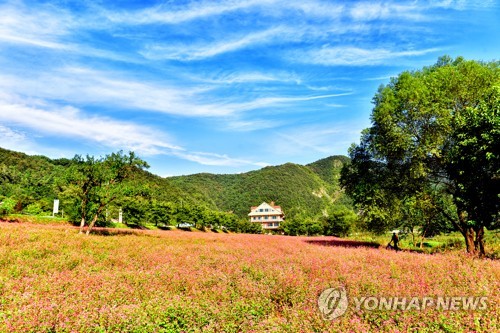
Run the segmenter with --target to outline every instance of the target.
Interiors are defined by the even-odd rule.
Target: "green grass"
[[[130,229],[130,227],[123,223],[117,223],[111,222],[109,226],[110,227],[120,229]]]
[[[400,240],[399,247],[407,250],[431,254],[433,253],[462,250],[465,250],[465,244],[463,236],[458,232],[451,232],[453,233],[439,235],[424,239],[421,248],[420,245],[421,238],[417,235],[415,235],[415,245],[413,241],[411,234],[400,234],[399,236]],[[486,230],[485,235],[485,241],[486,253],[489,258],[496,259],[500,259],[500,234],[499,230]],[[351,234],[348,238],[354,240],[377,243],[381,246],[385,247],[391,239],[391,233],[379,235],[367,232],[359,232]]]
[[[0,218],[6,221],[11,222],[25,223],[40,224],[51,225],[49,224],[67,225],[72,224],[65,218],[60,217],[44,216],[31,215],[17,214],[10,214]]]

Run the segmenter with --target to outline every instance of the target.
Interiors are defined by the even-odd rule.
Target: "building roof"
[[[265,202],[264,202],[258,206],[252,206],[251,208],[251,212],[247,215],[249,216],[253,216],[272,215],[284,215],[281,206],[274,205],[274,202],[271,202],[272,205],[269,204]],[[259,210],[262,209],[262,211]]]

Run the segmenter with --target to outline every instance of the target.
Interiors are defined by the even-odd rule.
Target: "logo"
[[[362,297],[352,297],[355,310],[372,311],[376,310],[383,311],[420,311],[429,308],[434,308],[438,310],[453,311],[457,311],[461,310],[468,311],[480,311],[488,309],[488,296],[454,296],[418,297],[378,297],[372,296],[366,297]],[[329,288],[324,290],[318,297],[318,306],[321,314],[324,320],[332,320],[341,316],[346,312],[349,304],[346,290],[344,286],[336,288]]]
[[[323,319],[328,320],[332,320],[338,317],[343,315],[346,311],[348,307],[348,302],[347,293],[345,287],[342,286],[337,288],[329,288],[324,290],[320,295],[318,299],[318,303],[319,309],[322,315]]]

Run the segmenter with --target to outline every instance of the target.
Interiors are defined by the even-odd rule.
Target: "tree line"
[[[60,199],[62,211],[67,219],[80,227],[80,233],[89,234],[95,226],[109,226],[116,222],[120,209],[123,215],[123,222],[133,227],[141,227],[148,223],[161,227],[182,224],[187,224],[197,228],[217,228],[238,232],[259,232],[258,228],[245,219],[238,218],[234,213],[215,210],[195,201],[181,191],[161,183],[163,179],[142,171],[149,167],[145,161],[136,156],[134,152],[125,153],[121,151],[100,157],[77,155],[72,159],[51,160],[40,156],[30,157],[18,153],[1,150],[0,157],[11,160],[9,165],[1,163],[2,186],[0,190],[0,215],[18,212],[36,215],[51,215],[54,198]]]
[[[0,213],[21,212],[33,215],[51,215],[53,200],[60,199],[60,210],[68,220],[80,226],[80,232],[90,233],[95,226],[110,226],[117,222],[120,210],[125,223],[132,227],[154,225],[161,228],[178,225],[190,225],[197,228],[216,228],[239,232],[262,232],[259,224],[249,222],[247,215],[250,207],[263,201],[277,201],[285,208],[286,220],[278,232],[290,235],[347,235],[354,225],[352,202],[339,190],[338,179],[342,166],[348,158],[344,156],[337,156],[324,159],[307,166],[301,166],[290,163],[275,167],[270,167],[240,175],[223,175],[201,174],[180,177],[162,178],[149,173],[147,163],[139,158],[132,151],[125,155],[122,151],[99,157],[77,155],[73,158],[52,160],[42,156],[31,156],[0,149],[1,186],[0,191]]]

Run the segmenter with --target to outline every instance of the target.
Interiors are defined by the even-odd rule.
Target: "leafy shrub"
[[[12,198],[5,198],[4,200],[0,202],[0,216],[4,216],[13,213],[16,205],[17,203],[17,201]]]
[[[324,234],[338,236],[342,237],[347,236],[353,227],[357,219],[357,215],[350,209],[345,206],[341,205],[337,205],[332,208],[328,214],[328,216],[324,217]]]
[[[23,211],[28,214],[31,215],[41,215],[43,212],[43,210],[40,203],[38,202],[34,202],[36,203],[29,204]]]

